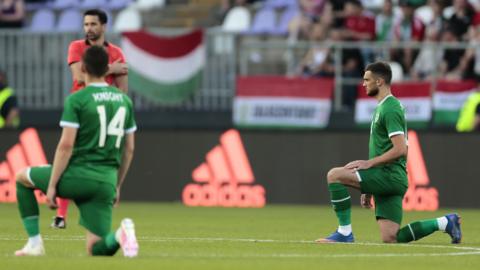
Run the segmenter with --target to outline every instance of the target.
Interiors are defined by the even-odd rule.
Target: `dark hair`
[[[88,16],[96,16],[98,17],[101,24],[105,24],[108,22],[108,18],[106,14],[103,10],[97,9],[89,9],[91,10],[86,10],[83,15],[83,17]]]
[[[92,46],[85,51],[82,59],[87,73],[98,78],[103,77],[107,73],[108,69],[109,59],[108,55],[106,51],[103,47],[99,46]]]
[[[370,71],[376,76],[380,77],[384,80],[387,85],[391,85],[392,73],[391,68],[389,64],[385,62],[378,61],[370,64],[365,68],[365,71]]]

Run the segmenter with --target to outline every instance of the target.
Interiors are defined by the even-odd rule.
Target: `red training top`
[[[68,53],[68,65],[81,61],[84,52],[90,45],[88,40],[83,39],[81,40],[76,40],[71,42],[69,46]],[[109,56],[109,65],[119,59],[121,63],[126,63],[125,58],[121,49],[117,46],[111,43],[105,42],[104,46],[106,49]],[[71,91],[71,93],[75,92],[85,87],[85,85],[79,83],[74,79]],[[114,75],[110,73],[105,79],[108,84],[112,85],[114,81]]]

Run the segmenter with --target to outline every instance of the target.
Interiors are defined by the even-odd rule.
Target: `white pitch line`
[[[303,244],[313,244],[321,246],[330,245],[376,246],[392,246],[397,247],[420,248],[447,249],[464,250],[464,252],[427,253],[366,253],[344,254],[297,254],[293,253],[279,254],[241,254],[237,255],[211,254],[186,255],[158,254],[162,257],[184,257],[219,258],[336,258],[359,257],[405,257],[409,256],[422,257],[447,256],[455,256],[480,255],[480,247],[470,247],[454,245],[409,244],[393,244],[365,242],[345,243],[338,243],[318,244],[311,240],[286,240],[264,239],[236,238],[188,237],[143,237],[138,237],[139,242],[190,242],[194,241],[199,242],[235,242],[258,243]],[[85,236],[75,235],[77,236],[44,236],[42,240],[49,241],[85,241]],[[24,241],[26,238],[0,236],[0,241]]]

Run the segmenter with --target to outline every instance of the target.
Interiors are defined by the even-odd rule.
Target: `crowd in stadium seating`
[[[251,24],[244,32],[267,35],[289,35],[290,38],[310,40],[317,43],[327,41],[369,41],[402,42],[430,42],[443,41],[453,44],[470,43],[472,48],[448,48],[444,50],[435,49],[429,46],[424,46],[420,49],[391,49],[388,56],[372,51],[345,50],[346,59],[343,64],[345,72],[358,76],[358,70],[363,70],[363,63],[379,57],[386,58],[399,63],[406,77],[414,79],[426,79],[434,74],[449,79],[473,78],[480,74],[480,63],[476,64],[475,58],[480,59],[480,50],[475,49],[473,45],[480,39],[480,31],[477,26],[480,22],[480,1],[474,0],[333,0],[264,0],[260,6],[257,2]],[[333,75],[332,56],[328,49],[312,47],[300,64],[298,73],[310,76],[329,76]],[[247,1],[229,1],[243,8]],[[433,59],[437,59],[440,65],[435,65]]]

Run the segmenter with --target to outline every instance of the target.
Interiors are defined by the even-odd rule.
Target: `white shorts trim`
[[[355,171],[355,173],[359,182],[362,182],[362,179],[358,171],[359,170]]]
[[[31,170],[31,167],[28,167],[26,173],[28,181],[35,187],[35,185],[31,178],[30,174]]]

